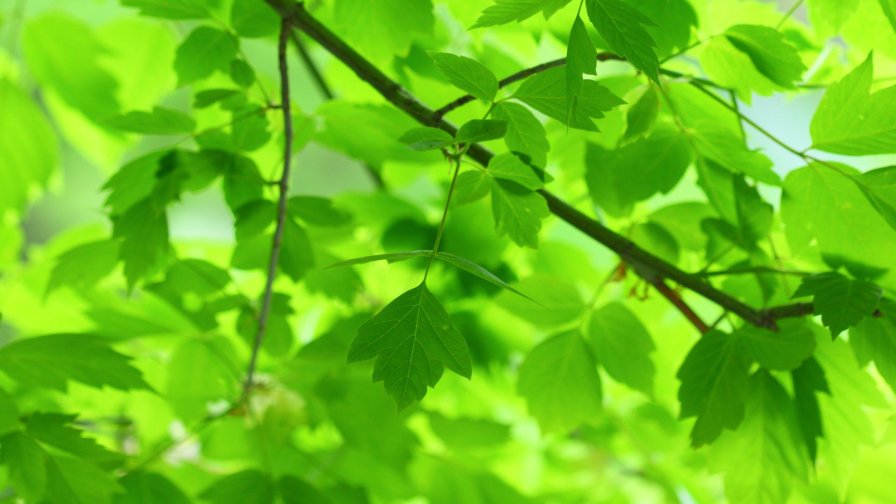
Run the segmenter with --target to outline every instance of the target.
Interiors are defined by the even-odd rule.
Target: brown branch
[[[682,298],[680,294],[670,287],[661,279],[647,279],[654,287],[661,294],[682,313],[683,316],[696,327],[701,334],[707,333],[710,328],[691,308]]]
[[[553,214],[613,251],[634,267],[640,276],[670,280],[693,291],[753,325],[773,329],[777,328],[775,321],[780,318],[804,316],[812,311],[811,304],[797,304],[765,309],[756,309],[718,289],[703,279],[686,272],[656,256],[586,215],[546,190],[539,190]],[[434,111],[421,103],[307,12],[302,4],[291,3],[286,0],[266,0],[282,15],[293,19],[295,28],[301,30],[350,68],[359,78],[373,87],[388,101],[423,125],[439,128],[453,135],[457,132],[456,127],[436,115]],[[493,154],[478,144],[471,144],[467,152],[467,156],[486,167]]]
[[[281,109],[283,113],[285,143],[284,141],[283,169],[279,184],[279,192],[276,225],[272,241],[272,245],[261,307],[259,313],[257,331],[254,338],[252,350],[248,365],[243,397],[247,399],[251,390],[258,357],[265,336],[270,313],[273,294],[273,285],[276,278],[282,243],[282,239],[288,211],[288,201],[289,181],[293,142],[293,128],[287,57],[289,36],[292,31],[293,19],[291,15],[284,15],[282,19],[278,43],[278,60],[280,77],[281,97]]]

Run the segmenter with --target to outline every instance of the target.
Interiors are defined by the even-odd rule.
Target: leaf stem
[[[461,164],[458,157],[451,160],[454,166],[454,170],[446,199],[439,226],[432,250],[424,273],[423,282],[425,282],[436,255],[438,253],[446,222],[453,193],[455,189]]]
[[[795,12],[802,4],[804,0],[796,0],[793,4],[783,16],[780,20],[775,27],[776,30],[780,29],[784,24]]]
[[[278,59],[281,93],[281,108],[283,115],[285,137],[283,159],[283,169],[279,184],[279,195],[277,209],[277,217],[261,307],[259,311],[258,324],[248,365],[244,387],[243,400],[247,399],[252,387],[258,357],[266,332],[273,295],[273,285],[276,278],[281,251],[283,235],[288,212],[288,203],[289,181],[293,141],[293,129],[287,55],[289,36],[292,30],[293,20],[292,15],[282,16],[278,45]]]

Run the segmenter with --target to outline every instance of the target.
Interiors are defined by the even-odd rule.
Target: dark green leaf
[[[374,381],[383,381],[387,392],[392,396],[400,410],[425,397],[427,386],[433,387],[440,377],[443,365],[461,376],[470,378],[472,370],[470,355],[464,338],[453,326],[447,312],[422,282],[421,284],[399,296],[359,328],[348,355],[349,362],[356,362],[376,357],[373,375]]]
[[[681,384],[678,394],[681,405],[680,418],[698,417],[691,432],[692,444],[696,447],[712,442],[726,429],[734,430],[744,418],[744,404],[748,396],[749,370],[750,360],[740,351],[737,338],[716,330],[711,330],[703,336],[690,351],[677,374]]]
[[[121,0],[122,5],[131,7],[135,7],[139,9],[141,15],[180,20],[189,19],[201,19],[209,17],[209,8],[216,3],[208,0]]]
[[[298,281],[309,271],[315,266],[315,260],[310,239],[304,228],[290,219],[287,219],[284,225],[282,241],[282,250],[279,262],[280,269],[294,281]]]
[[[280,17],[267,2],[260,2],[256,0],[234,0],[231,7],[230,16],[231,25],[238,34],[243,37],[264,37],[276,33],[278,30],[280,22]]]
[[[558,120],[571,127],[593,131],[598,131],[592,119],[604,117],[604,113],[625,102],[594,80],[584,80],[583,89],[572,116],[568,115],[568,103],[566,85],[566,66],[561,66],[544,71],[529,78],[520,86],[513,96],[548,116]]]
[[[749,56],[755,67],[770,80],[783,87],[792,88],[801,75],[806,69],[794,47],[787,42],[782,34],[777,30],[769,27],[756,25],[735,25],[726,30],[725,35],[734,46]]]
[[[659,63],[654,50],[656,44],[650,34],[645,30],[645,26],[655,26],[656,23],[637,10],[621,0],[587,0],[586,4],[589,17],[594,26],[613,51],[623,56],[652,80],[658,83],[658,69]]]
[[[273,482],[259,470],[248,469],[234,473],[219,479],[201,493],[199,497],[203,500],[216,504],[270,504],[274,502],[275,492]]]
[[[804,320],[783,320],[778,323],[779,331],[774,331],[753,326],[745,326],[737,330],[732,336],[739,339],[748,354],[762,366],[771,370],[794,370],[813,354],[815,347],[815,335]]]
[[[197,92],[194,97],[194,108],[204,108],[214,104],[241,94],[241,91],[236,89],[210,89]]]
[[[452,144],[454,140],[450,134],[439,128],[425,127],[419,127],[406,131],[397,141],[406,144],[410,149],[423,151],[428,150],[436,150]]]
[[[113,235],[120,240],[119,257],[124,263],[124,270],[129,287],[133,287],[138,281],[157,271],[163,267],[168,255],[169,250],[167,213],[157,207],[149,197],[129,209],[115,220]]]
[[[481,14],[472,28],[484,27],[505,24],[514,21],[522,21],[542,11],[547,19],[571,0],[495,0],[494,4],[486,8]]]
[[[469,144],[502,138],[506,132],[507,128],[507,123],[502,120],[470,120],[461,126],[456,135],[455,142],[460,143]]]
[[[189,504],[190,500],[178,486],[160,474],[139,471],[130,473],[119,480],[126,493],[114,496],[114,504]]]
[[[584,83],[583,74],[595,75],[595,69],[597,53],[584,25],[580,17],[576,17],[571,30],[568,42],[566,60],[567,70],[566,74],[567,84],[567,118],[572,117],[572,113],[583,90]]]
[[[174,66],[178,76],[178,85],[181,86],[212,75],[216,70],[227,71],[238,50],[238,41],[233,35],[215,28],[205,26],[201,26],[191,32],[177,50]]]
[[[346,260],[331,264],[325,267],[325,269],[336,268],[377,261],[384,260],[390,262],[395,262],[409,259],[417,257],[428,256],[432,254],[432,250],[417,250],[401,252],[379,254]]]
[[[890,166],[869,171],[862,174],[859,178],[859,187],[869,201],[888,224],[896,231],[896,166]]]
[[[794,392],[794,400],[797,418],[804,443],[808,450],[812,461],[816,461],[817,453],[817,439],[822,437],[824,433],[819,405],[818,396],[821,392],[831,394],[823,370],[814,358],[809,358],[798,368],[791,372]]]
[[[626,128],[623,138],[626,140],[633,140],[649,133],[655,123],[658,116],[660,105],[659,95],[654,87],[651,84],[640,97],[628,110],[626,116]]]
[[[56,334],[13,341],[0,349],[0,368],[5,374],[23,384],[66,390],[68,380],[76,381],[95,387],[106,386],[122,390],[149,388],[138,370],[129,363],[129,358],[111,349],[105,341],[95,335],[87,334]]]
[[[848,278],[836,272],[827,272],[804,278],[793,297],[811,296],[815,313],[821,315],[823,324],[830,329],[832,336],[836,338],[841,332],[859,323],[864,317],[869,316],[875,311],[881,298],[882,292],[881,288],[873,283],[867,281]]]
[[[452,265],[492,284],[517,294],[527,299],[532,299],[509,285],[494,274],[483,267],[466,258],[445,252],[437,252],[435,258]]]
[[[545,129],[541,123],[527,107],[514,102],[500,102],[495,105],[491,115],[494,119],[503,120],[508,124],[504,140],[509,150],[528,156],[531,163],[542,168],[546,165],[547,155],[550,148]]]
[[[511,181],[527,189],[534,191],[544,187],[544,183],[530,166],[526,164],[513,154],[507,153],[494,156],[489,162],[486,173],[495,178]]]
[[[538,233],[541,228],[542,220],[551,214],[544,198],[539,194],[510,181],[497,179],[492,181],[492,209],[498,233],[502,235],[506,234],[519,245],[537,248],[538,244]]]

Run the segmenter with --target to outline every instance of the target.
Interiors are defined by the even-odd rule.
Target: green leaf
[[[638,318],[621,302],[611,302],[601,307],[592,314],[588,327],[588,338],[601,365],[613,379],[651,396],[653,395],[655,368],[649,354],[656,350],[650,335]]]
[[[652,80],[658,83],[658,71],[659,63],[654,50],[656,44],[650,34],[645,30],[645,26],[656,26],[655,22],[621,0],[587,0],[586,4],[589,17],[592,23],[602,37],[613,51],[624,57]]]
[[[240,36],[250,38],[267,36],[277,32],[280,24],[280,17],[267,2],[261,2],[254,0],[234,0],[230,12],[230,19],[231,25]]]
[[[507,128],[507,123],[502,120],[479,120],[475,119],[467,122],[460,127],[457,133],[454,141],[457,143],[469,144],[502,138],[506,132]]]
[[[792,297],[812,296],[814,311],[817,315],[821,315],[823,324],[830,329],[832,336],[836,338],[843,331],[858,324],[864,317],[872,315],[877,307],[882,295],[882,288],[869,281],[848,278],[836,272],[827,272],[804,278]]]
[[[0,78],[0,110],[4,110],[0,117],[0,160],[0,178],[3,182],[0,186],[0,214],[7,209],[22,210],[29,198],[29,193],[33,186],[45,183],[56,166],[58,149],[55,132],[41,111],[20,88],[4,78]]]
[[[478,264],[466,258],[449,253],[440,251],[436,254],[435,258],[452,265],[475,276],[492,284],[507,290],[525,298],[530,300],[532,299],[509,285],[494,274]]]
[[[752,25],[735,25],[725,30],[725,35],[736,48],[748,55],[756,69],[772,81],[781,86],[788,88],[794,87],[794,82],[798,81],[806,69],[797,53],[795,48],[786,41],[783,34],[777,30],[766,26]]]
[[[139,471],[129,473],[119,481],[126,493],[122,495],[115,495],[114,504],[189,504],[190,500],[178,486],[162,475],[155,473]]]
[[[444,53],[433,53],[431,56],[440,72],[447,78],[449,82],[458,88],[483,101],[490,102],[495,98],[498,88],[498,80],[492,72],[477,61],[467,57]]]
[[[508,124],[504,139],[509,150],[528,156],[530,163],[543,168],[547,161],[547,156],[550,146],[544,126],[527,107],[514,102],[500,102],[494,106],[491,117],[495,119],[502,120]]]
[[[793,408],[783,387],[766,371],[758,371],[749,381],[749,399],[744,420],[734,433],[725,433],[712,447],[712,458],[723,468],[726,495],[732,504],[786,502],[795,484],[808,479],[808,468],[802,448]]]
[[[486,8],[471,28],[477,28],[504,24],[516,21],[522,21],[536,14],[542,10],[546,19],[555,12],[571,1],[569,0],[495,0],[494,4]]]
[[[124,263],[124,271],[130,289],[141,279],[157,271],[163,267],[168,255],[169,247],[167,214],[163,209],[159,209],[151,198],[147,198],[131,207],[114,221],[113,237],[120,239],[119,257]]]
[[[113,76],[106,70],[101,61],[108,49],[97,38],[89,26],[80,20],[57,11],[28,19],[22,31],[22,48],[29,71],[42,85],[52,90],[68,104],[80,112],[90,121],[99,121],[119,112],[118,84]]]
[[[417,257],[430,256],[433,252],[430,250],[416,250],[412,251],[406,251],[400,252],[379,254],[355,258],[328,265],[324,269],[336,268],[377,261],[384,260],[391,263],[405,260]]]
[[[892,0],[879,0],[880,5],[891,25],[896,32],[896,1]]]
[[[58,261],[53,269],[47,285],[48,292],[63,286],[85,291],[95,287],[100,280],[112,272],[117,263],[119,255],[119,242],[112,240],[101,240],[80,245],[71,249],[60,255]]]
[[[488,195],[491,189],[493,178],[485,170],[475,169],[460,174],[456,183],[453,200],[454,203],[460,205],[476,201]]]
[[[858,185],[868,200],[888,224],[896,231],[896,166],[890,166],[869,171],[861,174],[859,178]]]
[[[30,416],[25,420],[26,432],[34,439],[44,444],[82,459],[90,461],[100,465],[120,463],[123,459],[122,455],[110,451],[98,444],[95,440],[83,436],[83,432],[75,427],[76,416],[46,413],[37,413]]]
[[[814,462],[817,456],[817,439],[822,438],[824,434],[821,414],[817,395],[822,392],[830,394],[830,390],[823,370],[814,358],[809,358],[798,368],[791,372],[794,394],[794,400],[797,418],[804,443],[809,451],[810,458]]]
[[[272,202],[268,200],[256,200],[247,203],[241,206],[236,210],[235,215],[234,229],[237,241],[242,241],[260,235],[269,227],[273,224],[276,218],[276,205]]]
[[[856,325],[849,330],[849,342],[855,352],[856,358],[860,365],[864,366],[873,361],[877,370],[892,389],[896,391],[896,303],[890,300],[884,299],[881,303],[882,317],[865,317]]]
[[[604,113],[624,103],[624,102],[605,87],[593,80],[585,80],[581,94],[571,118],[569,112],[566,84],[566,66],[561,66],[544,71],[529,78],[523,82],[513,96],[546,115],[572,127],[592,131],[598,131],[592,119],[604,117]]]
[[[361,52],[379,62],[390,62],[394,56],[407,54],[415,40],[420,39],[426,40],[432,37],[435,24],[432,2],[428,0],[335,0],[332,18],[339,34],[353,47],[360,48]]]
[[[304,228],[291,219],[287,219],[284,225],[282,241],[282,249],[279,261],[279,266],[282,271],[294,281],[298,281],[315,266],[315,259],[310,239]]]
[[[434,387],[441,375],[443,366],[462,376],[470,378],[472,370],[470,354],[463,336],[454,328],[447,313],[423,283],[399,296],[359,328],[348,355],[348,362],[356,362],[376,357],[373,374],[374,381],[383,381],[387,392],[392,396],[400,410],[425,397],[427,386]]]
[[[845,267],[855,275],[867,276],[860,270],[887,270],[892,268],[892,258],[896,256],[896,231],[887,224],[852,180],[843,175],[858,177],[858,172],[844,165],[834,164],[834,169],[825,165],[813,164],[790,172],[786,178],[781,203],[781,213],[791,250],[797,255],[820,252],[826,263],[833,269]]]
[[[38,443],[25,434],[17,432],[0,438],[0,461],[8,467],[11,482],[17,493],[32,502],[38,502],[43,495],[47,485],[46,465],[43,451]]]
[[[626,128],[622,139],[629,141],[633,140],[648,134],[656,122],[659,113],[660,105],[659,94],[653,86],[649,85],[645,91],[633,105],[628,110],[626,114]]]
[[[834,153],[859,156],[863,155],[892,153],[896,148],[896,124],[892,120],[896,112],[896,86],[892,86],[870,94],[870,90],[873,77],[873,62],[870,53],[866,60],[838,82],[830,86],[825,93],[812,119],[810,130],[813,143],[812,148]]]
[[[634,203],[644,200],[659,192],[667,193],[675,187],[684,174],[691,161],[691,150],[686,137],[672,128],[662,128],[653,132],[650,136],[625,145],[614,151],[609,151],[595,144],[588,144],[586,152],[586,181],[593,200],[612,216],[623,216],[630,212]]]
[[[167,365],[167,386],[165,396],[173,411],[179,418],[191,423],[200,420],[208,415],[208,407],[210,403],[233,400],[239,389],[239,381],[233,371],[242,368],[229,341],[221,337],[215,337],[204,340],[194,338],[185,340],[176,347],[172,353]]]
[[[4,390],[0,389],[0,435],[6,434],[20,429],[19,414],[18,408],[13,400]],[[0,459],[2,459],[2,454],[0,454]]]
[[[551,336],[532,349],[519,369],[518,391],[527,401],[529,411],[538,421],[543,431],[548,432],[556,431],[567,432],[600,415],[602,395],[600,378],[597,372],[595,360],[584,340],[578,332],[570,331]]]
[[[494,178],[511,181],[527,189],[534,191],[544,187],[544,182],[535,172],[532,167],[530,167],[513,154],[509,153],[505,153],[494,156],[490,160],[486,172]]]
[[[67,381],[71,380],[95,387],[106,386],[122,390],[149,388],[138,370],[129,363],[129,358],[111,349],[106,342],[97,336],[89,334],[56,334],[16,340],[0,348],[0,368],[6,375],[23,384],[51,388],[64,391],[67,387]]]
[[[815,347],[815,334],[804,320],[783,320],[778,323],[778,331],[773,331],[766,329],[748,325],[739,328],[731,337],[739,339],[747,353],[764,368],[771,370],[792,370],[797,368],[813,354]]]
[[[202,19],[210,16],[209,8],[214,6],[217,2],[206,0],[121,0],[122,5],[130,7],[135,7],[139,9],[141,15],[180,20],[191,19]]]
[[[243,88],[249,88],[255,83],[256,79],[255,73],[253,69],[245,60],[238,58],[231,60],[228,71],[232,81],[239,86]]]
[[[352,223],[352,215],[343,209],[336,207],[331,199],[317,196],[295,196],[288,199],[288,206],[290,214],[294,217],[302,220],[311,225],[327,227],[338,227]]]
[[[539,194],[510,181],[495,179],[492,183],[492,209],[497,230],[500,235],[507,234],[517,245],[538,248],[538,233],[541,228],[541,221],[551,214],[544,198]]]
[[[259,470],[247,469],[224,477],[217,480],[198,496],[203,500],[216,504],[269,504],[274,502],[275,492],[273,482]]]
[[[758,150],[751,150],[746,147],[743,139],[729,132],[718,128],[711,124],[701,124],[691,132],[691,137],[699,154],[733,173],[742,173],[760,182],[776,186],[782,185],[780,178],[772,169],[772,161]]]
[[[212,75],[216,70],[229,71],[231,62],[237,54],[238,46],[238,41],[233,35],[218,29],[206,26],[200,26],[191,32],[177,49],[174,67],[178,76],[178,86],[182,86]]]
[[[812,26],[825,35],[829,35],[838,32],[846,21],[859,9],[859,0],[813,0],[807,4],[808,16]]]
[[[431,150],[437,150],[452,144],[455,140],[450,134],[439,128],[427,127],[418,127],[407,131],[397,141],[406,144],[409,148],[420,151]]]
[[[566,74],[567,82],[567,118],[571,117],[577,102],[583,90],[584,83],[583,74],[595,75],[595,70],[597,53],[581,18],[577,16],[572,26],[568,42],[566,60],[567,70]]]
[[[196,122],[188,116],[176,110],[155,106],[151,112],[139,111],[133,111],[111,117],[105,121],[110,126],[128,132],[157,135],[164,135],[193,132]]]
[[[678,394],[681,405],[680,418],[698,417],[691,432],[692,445],[696,447],[712,442],[726,429],[734,430],[744,418],[744,404],[748,395],[749,371],[750,360],[740,351],[737,338],[716,330],[711,330],[705,334],[689,352],[677,374],[681,384]]]
[[[236,96],[242,96],[242,91],[235,89],[209,89],[207,90],[199,91],[194,96],[194,100],[193,104],[195,108],[204,108]]]

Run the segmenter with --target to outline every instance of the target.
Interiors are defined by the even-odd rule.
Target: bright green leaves
[[[148,388],[139,371],[130,364],[127,357],[111,349],[105,341],[97,336],[89,334],[56,334],[25,339],[20,339],[0,348],[0,367],[3,373],[21,383],[35,386],[66,390],[68,379],[96,387],[106,386],[123,390]]]
[[[742,173],[758,181],[771,185],[780,185],[780,178],[772,169],[772,161],[759,151],[748,149],[744,143],[743,139],[730,132],[718,128],[713,124],[699,124],[690,134],[696,149],[700,156],[710,160],[733,173]]]
[[[407,54],[414,40],[431,35],[435,21],[430,0],[336,0],[333,17],[340,34],[352,45],[376,60],[389,61],[393,56]]]
[[[894,31],[896,31],[896,1],[892,0],[879,0],[880,5],[885,15],[889,21]]]
[[[546,115],[572,127],[592,131],[598,131],[592,119],[604,117],[604,113],[624,102],[605,87],[593,80],[584,80],[581,94],[577,99],[575,109],[570,117],[567,93],[566,66],[560,66],[545,71],[528,78],[512,96]]]
[[[869,171],[860,175],[858,183],[859,187],[869,201],[893,229],[896,230],[896,166],[890,166]]]
[[[808,468],[792,403],[783,387],[767,372],[759,371],[750,378],[746,414],[743,422],[734,433],[726,433],[713,445],[712,454],[715,463],[724,470],[725,493],[732,504],[755,504],[777,502],[786,502],[796,482],[807,480]]]
[[[655,368],[649,354],[653,352],[655,347],[649,333],[637,317],[623,303],[613,302],[598,309],[592,314],[588,327],[588,339],[600,360],[601,365],[613,379],[652,396]]]
[[[0,165],[0,178],[4,181],[0,186],[0,216],[6,209],[21,210],[28,198],[30,189],[35,185],[45,183],[57,163],[57,140],[52,128],[41,112],[20,88],[4,78],[0,78],[0,110],[4,110],[0,117],[0,159],[4,160]]]
[[[48,292],[58,287],[65,286],[86,291],[94,287],[98,282],[112,271],[116,265],[119,257],[119,243],[114,240],[101,240],[83,244],[70,249],[61,255],[51,274],[47,287]]]
[[[570,331],[551,336],[531,350],[520,367],[518,385],[519,393],[526,399],[530,413],[536,418],[544,431],[568,431],[597,416],[600,412],[602,395],[600,378],[597,372],[595,360],[588,346],[577,331]]]
[[[239,503],[252,504],[263,504],[274,502],[276,491],[268,477],[259,470],[249,469],[231,474],[217,480],[199,495],[202,499],[213,504],[235,504]]]
[[[896,304],[891,300],[883,299],[880,306],[881,316],[877,317],[865,317],[856,325],[850,328],[849,337],[849,343],[853,348],[858,362],[863,366],[872,361],[880,374],[893,390],[896,390]]]
[[[191,19],[200,19],[208,17],[210,13],[210,8],[214,6],[217,2],[209,0],[121,0],[122,5],[132,7],[138,8],[141,15],[180,20]]]
[[[596,55],[596,50],[580,17],[576,17],[571,30],[568,43],[566,60],[567,70],[566,74],[567,82],[567,105],[568,109],[567,118],[571,117],[574,109],[583,89],[584,83],[583,74],[595,75]]]
[[[355,362],[376,357],[373,374],[374,381],[383,381],[387,392],[392,396],[400,410],[425,397],[427,386],[432,387],[437,383],[445,367],[462,376],[470,378],[472,370],[470,354],[463,336],[454,328],[446,311],[425,285],[421,284],[399,296],[359,328],[348,355],[349,362]]]
[[[587,0],[586,4],[589,17],[592,23],[602,37],[613,51],[627,59],[633,65],[654,81],[658,83],[658,71],[659,63],[654,48],[656,43],[644,27],[656,25],[653,21],[637,10],[621,0]]]
[[[737,345],[737,339],[716,330],[712,330],[705,334],[689,352],[677,375],[681,382],[678,396],[681,404],[680,418],[698,417],[690,434],[694,446],[698,446],[711,442],[719,436],[724,429],[735,429],[744,417],[744,405],[748,392],[748,374],[750,362]]]
[[[280,22],[280,17],[267,2],[261,2],[254,0],[234,0],[231,7],[230,16],[231,24],[235,31],[241,36],[250,38],[267,36],[277,32]]]
[[[191,133],[195,127],[195,121],[182,112],[162,107],[154,107],[151,112],[139,111],[133,111],[107,119],[106,124],[124,131],[136,133],[159,135]]]
[[[681,384],[679,391],[682,418],[697,416],[691,435],[694,447],[714,441],[725,429],[734,430],[744,417],[744,406],[747,401],[750,365],[755,361],[765,368],[773,370],[792,370],[801,366],[812,354],[815,348],[815,337],[810,325],[804,321],[781,321],[778,332],[752,327],[742,327],[730,335],[714,330],[705,334],[690,351],[678,373]]]
[[[872,315],[881,299],[882,291],[880,287],[869,281],[848,278],[836,272],[827,272],[805,278],[796,291],[793,297],[812,296],[815,314],[821,315],[823,324],[828,327],[835,338],[843,331],[858,324],[864,317]]]
[[[856,276],[871,276],[875,271],[886,270],[892,268],[892,258],[896,253],[896,233],[879,214],[852,179],[858,176],[857,172],[846,166],[837,164],[833,167],[817,164],[813,164],[789,173],[785,181],[781,204],[781,210],[786,232],[792,249],[796,254],[820,253],[825,262],[833,269],[844,267]]]
[[[795,83],[806,69],[793,46],[786,42],[784,37],[779,31],[769,27],[754,25],[736,25],[727,29],[725,33],[726,38],[738,49],[748,56],[757,70],[773,82],[785,88],[792,88]]]
[[[834,153],[859,156],[863,155],[891,153],[896,151],[896,125],[892,120],[896,112],[896,86],[892,86],[871,94],[870,90],[873,77],[873,62],[870,54],[866,60],[838,82],[829,87],[825,93],[812,119],[810,129],[813,143],[812,148]]]
[[[491,114],[492,118],[505,121],[507,125],[504,139],[509,151],[528,157],[530,163],[542,168],[546,165],[548,152],[550,147],[544,126],[527,107],[514,102],[500,102],[495,105]]]
[[[206,26],[201,26],[190,33],[177,50],[174,66],[178,76],[178,85],[182,86],[212,75],[216,70],[225,72],[229,70],[231,62],[237,54],[238,46],[238,41],[233,35],[218,29]]]
[[[460,89],[481,100],[487,102],[493,101],[497,93],[498,87],[498,80],[491,71],[478,62],[470,58],[446,53],[435,53],[431,55],[437,68],[448,80],[452,84]]]
[[[52,90],[68,104],[93,121],[101,120],[117,113],[119,109],[117,97],[118,83],[100,63],[101,56],[107,51],[88,26],[79,20],[62,14],[47,14],[30,20],[25,24],[22,35],[22,48],[30,71],[42,85]]]
[[[541,221],[551,214],[542,196],[515,183],[498,179],[492,183],[492,209],[498,233],[507,235],[518,244],[535,248],[538,244],[538,233],[541,227]]]
[[[545,18],[549,17],[555,12],[571,1],[569,0],[495,0],[495,3],[484,10],[472,28],[485,27],[509,23],[515,21],[522,21],[540,12],[544,13]]]
[[[691,161],[692,156],[690,147],[686,137],[677,131],[670,128],[659,128],[647,137],[625,145],[614,151],[609,151],[595,144],[589,144],[586,153],[586,180],[593,200],[612,216],[623,216],[630,212],[634,203],[644,200],[659,192],[666,193],[675,187],[684,174]]]

